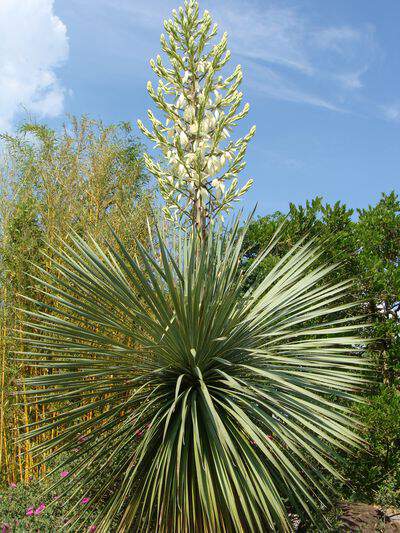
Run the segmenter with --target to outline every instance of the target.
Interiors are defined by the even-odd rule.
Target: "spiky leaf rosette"
[[[358,321],[337,318],[350,304],[340,303],[350,283],[328,284],[323,280],[333,267],[314,266],[321,252],[310,243],[299,243],[276,265],[261,283],[243,291],[253,270],[265,255],[258,258],[247,272],[240,270],[240,257],[243,235],[237,224],[222,235],[212,234],[203,247],[196,238],[178,236],[171,244],[160,238],[157,250],[150,251],[140,248],[140,257],[132,258],[121,243],[105,251],[74,236],[53,261],[53,274],[39,276],[38,281],[55,305],[37,310],[26,324],[32,351],[24,358],[48,371],[27,380],[28,395],[57,406],[58,416],[44,421],[27,436],[51,432],[52,437],[36,447],[36,453],[71,454],[59,469],[69,468],[70,475],[58,483],[73,523],[80,514],[90,520],[90,507],[75,504],[84,495],[91,494],[91,503],[104,501],[100,517],[96,519],[97,531],[108,532],[114,519],[119,516],[117,531],[205,532],[290,531],[289,512],[309,513],[313,518],[326,501],[324,473],[336,474],[332,460],[333,449],[348,450],[358,443],[354,421],[340,400],[350,400],[363,383],[361,342],[355,335]]]

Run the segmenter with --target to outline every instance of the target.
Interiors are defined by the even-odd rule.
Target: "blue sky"
[[[400,34],[398,28],[400,5],[399,0],[276,0],[203,0],[200,7],[209,9],[222,30],[228,29],[232,54],[231,66],[241,63],[244,73],[243,91],[252,108],[245,126],[257,125],[257,132],[248,153],[243,179],[253,176],[255,183],[245,202],[248,207],[258,201],[260,215],[276,209],[286,210],[288,202],[300,203],[319,194],[332,203],[339,199],[355,207],[364,206],[377,200],[381,192],[400,188]],[[3,0],[0,10],[0,33],[5,37],[0,45],[0,129],[13,129],[20,119],[22,107],[57,127],[65,112],[77,114],[85,113],[108,121],[135,120],[146,117],[146,109],[151,103],[145,88],[151,74],[148,59],[159,52],[159,36],[162,30],[162,20],[180,3],[167,0],[23,0]]]

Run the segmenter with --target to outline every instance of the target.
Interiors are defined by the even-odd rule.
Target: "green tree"
[[[349,474],[353,479],[353,487],[363,498],[376,500],[383,503],[387,500],[397,507],[400,503],[400,456],[398,452],[400,443],[400,258],[400,202],[398,196],[393,192],[387,195],[384,193],[376,205],[358,210],[357,235],[357,278],[360,295],[366,301],[367,311],[372,320],[369,334],[375,341],[373,348],[375,382],[368,394],[369,404],[361,409],[361,415],[366,422],[365,437],[369,443],[368,447],[359,453],[357,462],[349,463]]]
[[[279,212],[263,217],[253,223],[248,231],[244,248],[243,264],[251,265],[255,255],[268,241],[280,225],[284,223],[281,239],[273,254],[261,263],[255,276],[261,279],[299,238],[309,235],[324,244],[324,254],[320,261],[339,262],[339,266],[331,275],[333,280],[353,278],[351,299],[362,303],[348,312],[354,314],[364,313],[371,324],[364,333],[375,340],[370,346],[370,352],[374,362],[373,381],[366,395],[367,404],[357,410],[361,419],[365,422],[364,433],[368,445],[359,450],[356,461],[352,456],[343,467],[350,482],[350,489],[345,490],[346,495],[352,494],[353,498],[373,500],[390,488],[393,494],[397,494],[397,505],[400,501],[400,459],[398,452],[400,437],[399,383],[400,371],[400,200],[394,192],[389,194],[383,194],[377,204],[356,211],[338,203],[331,205],[323,203],[321,198],[317,198],[300,207],[291,204],[287,215]]]
[[[357,225],[357,242],[358,246],[357,261],[359,284],[359,288],[368,304],[368,309],[374,318],[373,331],[373,336],[377,338],[377,366],[381,381],[388,385],[399,387],[400,369],[400,261],[400,200],[394,192],[388,195],[383,194],[377,205],[358,210],[359,217]]]
[[[14,292],[20,291],[25,293],[32,282],[29,275],[32,271],[32,264],[39,264],[43,261],[40,252],[42,247],[43,231],[40,226],[39,219],[38,206],[36,201],[32,196],[30,191],[21,190],[18,195],[13,211],[11,212],[4,229],[2,245],[0,250],[4,275]]]
[[[320,260],[321,264],[325,262],[329,264],[338,263],[338,268],[330,274],[330,280],[335,281],[342,279],[354,278],[358,268],[355,251],[357,249],[355,227],[352,219],[354,211],[339,202],[333,205],[324,204],[321,197],[317,197],[303,205],[289,204],[288,213],[277,212],[262,217],[252,223],[247,233],[244,245],[243,261],[247,265],[251,264],[254,258],[262,249],[266,247],[275,234],[279,231],[279,239],[272,253],[261,263],[254,275],[260,279],[268,273],[276,261],[283,256],[301,239],[307,238],[316,240],[320,243],[325,243],[323,256]]]

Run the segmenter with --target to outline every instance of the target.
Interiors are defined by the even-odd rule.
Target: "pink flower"
[[[266,438],[269,440],[273,440],[273,435],[266,435]]]
[[[4,523],[2,526],[1,533],[8,533],[6,532],[11,530],[11,529],[10,525],[8,523]]]
[[[33,507],[29,507],[26,511],[26,516],[32,516],[34,513],[34,507],[32,506]]]
[[[39,515],[46,507],[44,503],[40,503],[39,507],[34,511],[35,516],[36,515]]]
[[[135,431],[135,436],[140,437],[143,435],[143,430],[138,429],[138,430]]]
[[[65,478],[69,475],[69,471],[64,470],[63,472],[62,470],[60,474],[61,478]]]
[[[79,442],[82,443],[86,441],[87,439],[87,437],[83,435],[80,435],[78,439]]]
[[[10,483],[9,487],[12,488],[16,488],[17,486],[18,485],[14,482]]]
[[[53,498],[53,500],[57,500],[61,497],[58,495],[54,495]]]
[[[91,525],[88,531],[90,532],[88,533],[93,533],[95,530],[96,532],[97,526],[95,525]]]
[[[86,497],[82,498],[82,499],[80,503],[83,504],[87,504],[90,500],[90,498],[89,497]]]
[[[253,446],[256,446],[256,442],[254,440],[250,440],[250,444]]]

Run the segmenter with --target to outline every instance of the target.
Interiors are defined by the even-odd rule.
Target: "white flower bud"
[[[180,142],[182,146],[182,147],[186,147],[189,141],[187,136],[185,132],[183,131],[181,131],[179,136]]]
[[[207,169],[210,173],[212,175],[216,173],[218,171],[215,168],[214,162],[212,157],[211,156],[208,160],[207,165]]]
[[[191,166],[190,165],[193,161],[195,157],[195,154],[191,152],[189,152],[189,153],[185,155],[185,162],[187,166]]]
[[[210,111],[208,110],[206,113],[206,115],[208,122],[210,128],[214,127],[215,123],[215,119],[214,114]]]
[[[199,191],[200,195],[200,196],[204,202],[205,201],[208,199],[209,195],[207,188],[201,187]]]
[[[185,98],[183,94],[180,94],[180,95],[177,100],[176,105],[177,108],[179,109],[183,108],[183,107],[185,103]]]
[[[200,132],[201,134],[205,134],[208,133],[209,127],[209,122],[207,118],[205,118],[201,123],[200,128]]]
[[[187,83],[190,77],[190,73],[189,71],[185,71],[185,73],[182,79],[182,84],[183,84]]]
[[[193,120],[195,117],[195,108],[191,105],[190,105],[185,108],[184,115],[185,120],[189,122],[193,121]]]

